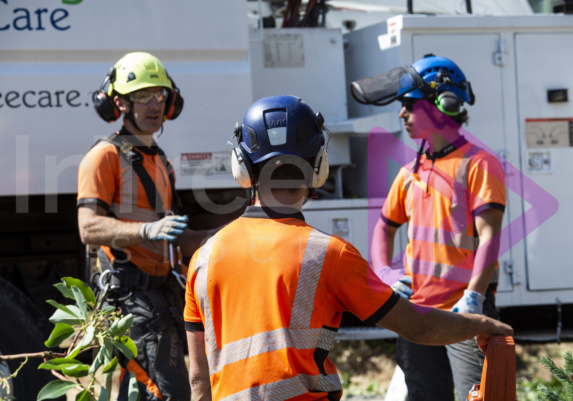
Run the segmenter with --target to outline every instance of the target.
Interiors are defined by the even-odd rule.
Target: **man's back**
[[[343,311],[350,311],[368,323],[375,324],[398,301],[391,289],[376,278],[369,268],[368,264],[350,244],[312,228],[305,223],[301,213],[278,216],[267,209],[249,207],[243,216],[222,230],[199,250],[191,261],[185,317],[188,330],[199,322],[204,322],[206,350],[214,399],[233,399],[256,394],[275,400],[304,396],[299,399],[339,399],[342,390],[335,367],[327,357],[337,331]]]

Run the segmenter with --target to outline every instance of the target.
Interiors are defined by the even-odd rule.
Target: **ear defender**
[[[437,98],[435,103],[439,110],[445,114],[449,116],[455,116],[459,114],[461,110],[462,103],[455,93],[449,91],[445,91],[440,93]]]
[[[108,84],[112,85],[115,80],[115,68],[112,67],[109,71],[101,85],[99,90],[93,93],[92,98],[96,112],[104,121],[111,123],[117,120],[122,114],[111,97],[106,93],[105,89]]]
[[[244,154],[243,150],[240,145],[232,149],[232,173],[233,177],[240,186],[244,188],[248,188],[252,187],[254,179],[253,169],[251,165],[250,159]]]
[[[236,123],[234,129],[234,135],[237,139],[238,146],[232,149],[232,173],[233,177],[240,186],[244,188],[251,188],[254,181],[253,167],[249,158],[244,152],[240,144],[242,141],[242,135],[243,123]]]
[[[164,120],[174,120],[179,116],[182,111],[184,105],[184,101],[180,93],[179,89],[169,75],[168,77],[171,82],[173,88],[170,92],[166,100],[166,104],[164,114]]]
[[[326,149],[327,145],[327,142],[325,138],[325,145],[321,146],[321,147],[315,159],[315,163],[313,167],[313,173],[312,188],[319,188],[324,185],[328,177],[329,173],[329,169],[328,158]],[[315,121],[317,125],[319,130],[325,130],[324,124],[325,120],[321,113],[319,112],[315,114]]]
[[[327,179],[329,174],[329,169],[328,158],[325,146],[322,146],[315,160],[315,164],[313,168],[313,173],[312,188],[319,188],[323,186]]]

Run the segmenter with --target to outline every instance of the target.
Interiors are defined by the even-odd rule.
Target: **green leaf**
[[[46,302],[58,309],[59,309],[69,314],[73,315],[73,314],[68,307],[57,302],[52,300],[47,300]]]
[[[67,287],[65,283],[57,283],[59,284],[54,284],[54,288],[55,286],[64,296],[65,297],[69,299],[75,300],[75,299],[71,290]]]
[[[79,353],[83,347],[82,343],[79,343],[71,352],[71,353],[66,356],[65,359],[72,359],[76,357]]]
[[[109,397],[108,393],[106,388],[102,386],[101,389],[100,394],[98,400],[99,401],[108,401]]]
[[[126,336],[123,336],[113,341],[113,345],[125,355],[128,360],[132,358],[137,356],[137,348],[135,344],[132,339]]]
[[[58,358],[57,359],[53,359],[47,362],[43,363],[39,365],[38,369],[55,370],[59,371],[63,369],[64,368],[79,364],[81,364],[81,362],[74,359]]]
[[[128,388],[128,401],[139,401],[140,398],[139,389],[136,378],[134,372],[130,372],[130,378]]]
[[[58,308],[50,318],[49,317],[50,322],[54,323],[55,324],[62,323],[70,325],[78,325],[82,323],[82,321],[76,316],[59,309]]]
[[[106,338],[104,338],[104,364],[106,365],[110,363],[112,359],[113,355],[113,351],[114,347],[112,342]],[[109,373],[104,374],[104,379],[105,381],[112,380],[112,377],[113,373],[111,372],[107,372]]]
[[[82,313],[78,307],[74,305],[68,305],[68,309],[79,319],[82,319]]]
[[[95,297],[93,292],[91,288],[81,280],[70,277],[66,277],[61,279],[66,285],[70,290],[75,285],[81,291],[84,296],[86,301],[95,304]],[[76,298],[71,298],[74,299]]]
[[[88,326],[86,330],[86,332],[82,340],[82,346],[86,347],[90,345],[94,339],[95,329],[93,326]]]
[[[86,300],[83,294],[79,288],[75,286],[72,286],[72,291],[74,295],[77,305],[81,313],[81,317],[84,318],[87,316],[87,305]]]
[[[102,371],[102,373],[104,373],[113,372],[117,366],[118,365],[118,361],[117,357],[114,357],[111,362],[106,365]]]
[[[95,373],[103,363],[104,358],[105,348],[101,347],[92,364],[90,367],[89,372],[91,374]]]
[[[88,375],[90,366],[85,364],[79,363],[81,364],[67,365],[62,369],[62,373],[68,376],[74,377],[77,378],[82,377]]]
[[[108,333],[112,336],[121,336],[130,328],[133,321],[133,316],[132,314],[128,314],[122,318],[118,320],[117,320],[113,323],[108,331]]]
[[[116,309],[115,307],[110,305],[111,306],[107,306],[100,311],[105,314],[109,314],[115,311]]]
[[[63,323],[57,323],[51,334],[49,338],[45,343],[46,347],[50,347],[50,348],[59,346],[62,342],[64,340],[68,338],[73,335],[75,331],[70,325]]]
[[[60,397],[66,394],[72,388],[76,387],[76,383],[59,380],[55,380],[45,385],[38,394],[37,401],[45,400],[48,399],[52,399]]]
[[[565,353],[564,360],[564,364],[565,370],[573,374],[573,353],[570,351],[569,351]],[[572,382],[572,380],[569,381]]]
[[[85,390],[76,396],[75,400],[78,401],[92,401],[93,399],[93,398],[88,390],[87,389]]]

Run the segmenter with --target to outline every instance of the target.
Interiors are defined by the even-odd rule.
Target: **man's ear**
[[[130,109],[130,105],[128,101],[122,97],[116,96],[113,99],[116,105],[123,114],[129,113]]]

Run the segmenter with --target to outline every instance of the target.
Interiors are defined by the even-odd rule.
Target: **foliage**
[[[49,370],[58,378],[44,386],[38,395],[37,401],[54,399],[64,395],[73,388],[80,390],[75,401],[108,401],[112,375],[119,363],[114,354],[114,349],[122,353],[128,360],[137,355],[137,349],[134,342],[129,336],[129,329],[133,321],[132,314],[122,316],[112,305],[101,309],[101,301],[97,301],[92,289],[80,280],[67,277],[54,286],[67,298],[75,301],[75,305],[64,305],[52,300],[46,301],[57,309],[49,320],[56,325],[44,345],[50,348],[58,347],[65,340],[73,336],[71,344],[66,352],[61,354],[48,351],[39,353],[21,355],[27,359],[10,377],[0,377],[0,391],[4,390],[5,395],[0,397],[0,401],[7,400],[10,394],[9,380],[15,377],[29,357],[44,357],[44,362],[37,368]],[[129,384],[129,400],[139,400],[139,393],[135,376],[132,372]],[[76,359],[80,353],[96,350],[97,353],[90,366]],[[104,379],[104,386],[96,380],[101,374]],[[83,377],[89,377],[85,385],[78,379]],[[96,385],[101,388],[99,395],[96,395]],[[7,359],[15,359],[7,356],[0,358]]]
[[[558,367],[550,357],[542,357],[540,361],[553,376],[561,384],[561,388],[557,388],[557,386],[552,386],[548,387],[541,383],[537,388],[539,396],[543,401],[573,401],[573,354],[570,352],[566,352],[564,359],[564,368]]]

